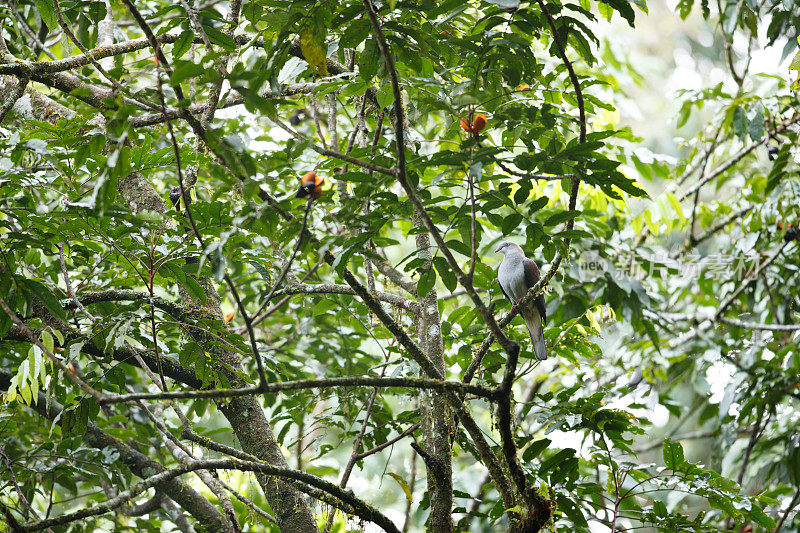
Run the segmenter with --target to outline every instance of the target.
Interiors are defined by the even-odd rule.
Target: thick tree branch
[[[488,469],[507,508],[513,508],[516,503],[513,493],[494,453],[483,435],[481,430],[464,405],[460,397],[452,392],[448,392],[447,397],[448,402],[456,415],[474,442],[484,464]],[[343,276],[345,280],[356,292],[370,309],[427,374],[435,379],[444,379],[441,374],[407,334],[386,312],[383,308],[349,270],[343,269]]]
[[[267,383],[261,386],[246,387],[235,389],[219,389],[176,391],[149,393],[143,392],[117,395],[97,400],[101,403],[117,403],[138,400],[186,399],[211,398],[225,398],[263,394],[272,394],[285,391],[323,388],[354,387],[395,387],[428,390],[447,391],[457,391],[463,394],[470,394],[490,400],[494,399],[496,394],[494,390],[478,385],[465,384],[460,382],[406,377],[385,378],[377,377],[354,376],[350,377],[324,378],[271,383]]]
[[[343,490],[334,484],[303,472],[284,468],[278,468],[262,462],[244,461],[237,459],[214,459],[210,460],[193,460],[186,463],[158,473],[134,485],[117,496],[100,504],[58,517],[24,525],[25,531],[37,531],[53,526],[66,524],[92,516],[102,515],[121,505],[148,489],[168,482],[186,473],[201,469],[232,470],[256,472],[289,480],[296,480],[327,492],[353,508],[359,518],[375,523],[388,533],[400,533],[396,526],[376,508],[353,496],[351,492]]]
[[[96,390],[85,382],[73,372],[70,372],[66,365],[47,348],[32,331],[18,318],[16,314],[7,304],[4,299],[0,298],[0,308],[8,315],[11,320],[28,339],[32,343],[36,345],[62,372],[82,390],[99,401],[106,398],[102,393]]]
[[[16,103],[23,95],[30,79],[29,77],[22,76],[16,85],[12,90],[5,98],[0,106],[0,123],[1,125],[6,116]]]
[[[335,284],[291,284],[275,292],[275,296],[305,294],[333,294],[356,295],[355,289],[347,285]],[[373,294],[377,300],[385,302],[415,314],[419,313],[419,305],[415,302],[397,295],[381,291],[377,291]]]
[[[168,472],[162,465],[150,459],[132,447],[116,439],[89,422],[84,439],[88,445],[97,449],[112,448],[120,454],[120,460],[136,475],[146,480],[147,488],[154,487],[169,495],[199,522],[207,525],[213,529],[225,523],[225,518],[210,502],[181,480],[171,476],[154,479],[153,474]],[[57,420],[64,409],[57,401],[49,400],[40,391],[38,401],[30,406],[41,415],[51,420]],[[70,519],[61,522],[62,517],[36,522],[32,529],[31,524],[25,525],[23,531],[36,531],[74,521]],[[0,386],[7,387],[11,376],[0,371]],[[110,510],[128,501],[145,489],[119,501],[118,505],[111,506],[106,510]],[[93,516],[92,513],[84,516]]]

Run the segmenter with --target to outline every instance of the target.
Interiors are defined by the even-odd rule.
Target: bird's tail
[[[547,360],[547,350],[544,339],[543,332],[543,327],[540,315],[538,311],[534,309],[533,310],[523,311],[522,314],[530,334],[534,354],[537,360]]]

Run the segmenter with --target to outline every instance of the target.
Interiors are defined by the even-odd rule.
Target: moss
[[[167,209],[166,205],[162,198],[158,195],[151,185],[140,173],[134,172],[120,179],[118,186],[118,190],[124,198],[129,206],[134,212],[138,212],[147,210],[161,213],[165,213]]]

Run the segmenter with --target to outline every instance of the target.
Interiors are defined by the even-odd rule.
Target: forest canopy
[[[799,5],[786,0],[653,3],[621,0],[331,1],[321,0],[11,0],[0,7],[0,499],[0,524],[10,531],[326,531],[790,532],[800,530],[800,324],[798,302],[800,195],[796,158]]]

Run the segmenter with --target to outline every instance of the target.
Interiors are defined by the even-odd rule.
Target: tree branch
[[[291,284],[275,292],[275,296],[305,294],[333,294],[356,295],[355,289],[347,285],[333,284]],[[419,305],[415,302],[397,295],[381,291],[377,291],[373,294],[377,300],[385,302],[415,314],[419,313]]]
[[[173,391],[157,393],[139,393],[121,394],[97,400],[100,404],[126,402],[138,400],[186,399],[235,397],[259,394],[271,394],[284,391],[322,388],[351,387],[396,387],[429,390],[446,391],[457,391],[463,394],[470,394],[490,400],[494,399],[496,394],[494,390],[478,385],[465,384],[460,382],[406,377],[385,378],[361,376],[347,376],[349,377],[326,378],[288,381],[234,389],[217,389],[186,391]]]
[[[58,517],[43,520],[24,525],[26,531],[38,531],[48,527],[66,524],[90,517],[104,514],[123,504],[132,498],[148,489],[172,480],[183,474],[200,469],[232,470],[258,472],[267,475],[301,482],[322,490],[334,496],[354,509],[358,517],[376,524],[389,533],[400,533],[391,520],[374,507],[355,497],[351,492],[343,490],[334,484],[312,475],[291,469],[275,467],[262,462],[244,461],[237,459],[212,459],[210,460],[193,460],[186,463],[158,473],[134,485],[117,496],[100,504]]]

